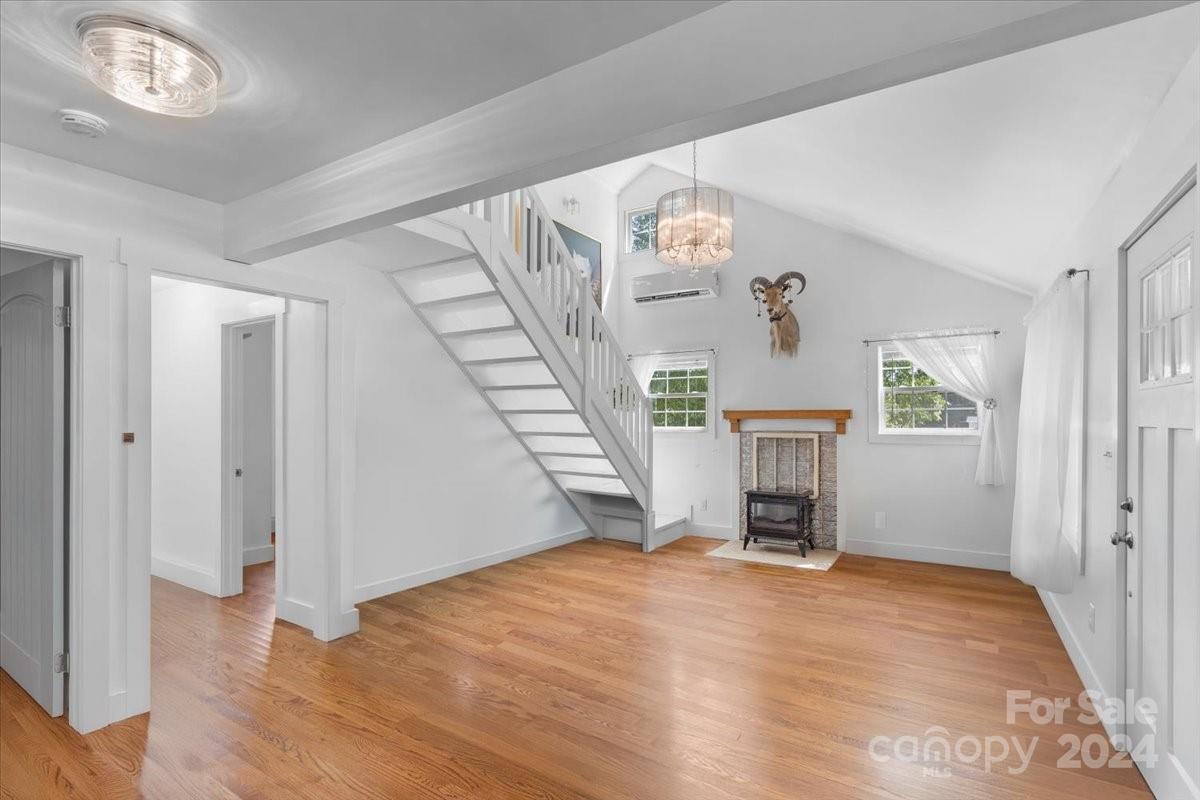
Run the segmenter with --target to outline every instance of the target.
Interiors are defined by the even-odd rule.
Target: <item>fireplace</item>
[[[746,492],[756,490],[767,492],[811,492],[813,541],[816,547],[824,549],[837,549],[837,432],[773,431],[737,432],[740,457],[739,484],[739,536],[745,537],[747,530]]]

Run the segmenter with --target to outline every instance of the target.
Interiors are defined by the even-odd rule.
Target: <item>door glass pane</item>
[[[1180,300],[1180,307],[1191,307],[1191,248],[1189,247],[1179,254],[1176,258],[1176,280],[1178,296]]]
[[[1174,374],[1181,376],[1191,375],[1193,368],[1192,345],[1192,324],[1193,312],[1188,312],[1175,319],[1172,323],[1175,327],[1173,334],[1175,352],[1174,365]]]
[[[1146,381],[1159,381],[1163,376],[1163,362],[1164,326],[1158,326],[1149,331],[1149,348],[1148,363],[1146,371]]]
[[[1144,329],[1154,323],[1154,311],[1153,307],[1155,294],[1154,287],[1155,289],[1154,272],[1143,277],[1141,284],[1141,324]]]
[[[1175,261],[1169,260],[1157,270],[1159,277],[1159,290],[1162,296],[1162,310],[1164,318],[1168,318],[1176,313],[1180,306],[1175,273]]]
[[[1150,333],[1142,333],[1140,336],[1140,381],[1144,383],[1148,380],[1149,356],[1149,345]]]

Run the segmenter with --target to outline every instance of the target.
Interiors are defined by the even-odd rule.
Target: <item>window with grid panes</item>
[[[650,208],[626,212],[626,253],[653,252],[656,245],[656,233],[657,219],[656,208]]]
[[[893,346],[884,345],[879,348],[879,432],[891,434],[935,434],[940,433],[978,435],[978,407],[975,402],[944,387]]]
[[[709,370],[707,362],[702,361],[691,363],[670,364],[656,370],[651,377],[649,395],[653,411],[655,428],[681,430],[706,429],[708,420]]]

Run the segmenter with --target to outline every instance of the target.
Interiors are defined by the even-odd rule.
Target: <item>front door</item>
[[[1114,545],[1126,551],[1126,697],[1133,700],[1125,719],[1134,757],[1156,795],[1163,799],[1200,798],[1200,625],[1200,445],[1197,441],[1192,260],[1198,191],[1194,186],[1127,250],[1127,474],[1126,531],[1113,535]]]

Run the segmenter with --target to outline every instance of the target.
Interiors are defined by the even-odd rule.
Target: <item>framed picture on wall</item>
[[[600,242],[556,221],[555,225],[572,255],[577,267],[591,287],[593,295],[598,307],[602,308],[602,267]]]

